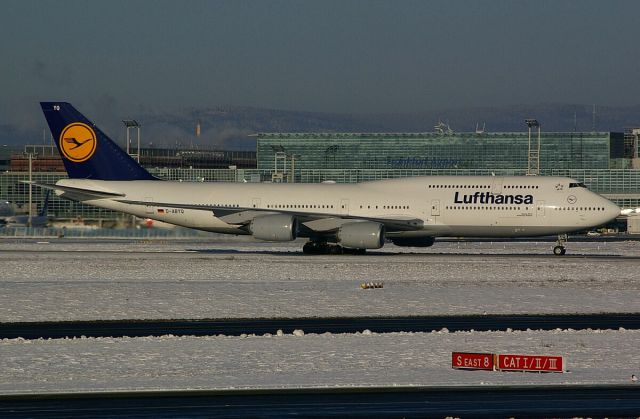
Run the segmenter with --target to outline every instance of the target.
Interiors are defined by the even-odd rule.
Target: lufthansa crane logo
[[[60,148],[65,158],[69,160],[77,163],[86,161],[95,153],[97,142],[95,131],[89,126],[83,123],[76,122],[68,125],[64,128],[60,136],[59,142]]]

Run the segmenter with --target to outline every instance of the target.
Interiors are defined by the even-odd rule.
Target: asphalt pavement
[[[195,391],[157,392],[49,394],[0,396],[0,417],[40,418],[44,417],[105,418],[115,417],[158,418],[178,417],[279,418],[288,416],[307,417],[364,417],[368,418],[389,417],[476,417],[485,418],[508,417],[635,417],[640,411],[640,391],[636,385],[612,386],[566,386],[488,387],[406,387],[264,390]]]
[[[243,334],[263,335],[267,333],[275,334],[279,330],[285,333],[291,333],[298,328],[306,333],[353,333],[367,330],[378,333],[405,332],[428,332],[446,329],[452,332],[456,331],[533,330],[572,329],[576,330],[595,329],[617,329],[622,328],[631,330],[640,328],[640,313],[606,313],[601,314],[513,315],[420,316],[414,317],[362,317],[328,318],[221,319],[145,320],[34,322],[0,323],[0,338],[47,339],[79,337],[130,337],[176,335],[203,336],[221,335],[238,336]]]

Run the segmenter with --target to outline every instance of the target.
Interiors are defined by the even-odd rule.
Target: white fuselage
[[[399,231],[387,230],[387,237],[455,236],[482,237],[520,237],[567,233],[586,229],[606,223],[620,214],[620,209],[608,200],[590,191],[573,179],[563,177],[441,176],[392,179],[352,184],[199,183],[160,181],[102,181],[79,179],[60,180],[57,185],[117,193],[125,196],[119,197],[83,200],[87,204],[187,227],[220,233],[249,234],[240,225],[226,223],[216,216],[215,211],[188,208],[180,209],[179,204],[253,209],[301,214],[323,214],[335,218],[343,217],[369,219],[417,219],[422,221],[420,228],[412,231]],[[132,204],[119,201],[140,201],[148,204]],[[172,207],[163,207],[161,203],[170,203]]]

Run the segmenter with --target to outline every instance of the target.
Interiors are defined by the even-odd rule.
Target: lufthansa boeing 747
[[[58,196],[86,204],[200,230],[239,235],[251,235],[257,239],[269,241],[291,241],[301,236],[310,239],[303,247],[304,254],[355,252],[381,248],[388,239],[398,246],[430,247],[438,236],[506,238],[559,235],[554,254],[565,255],[566,234],[599,226],[616,218],[621,212],[616,205],[588,189],[579,181],[564,177],[524,176],[437,176],[404,178],[349,184],[206,183],[165,181],[155,178],[68,102],[42,102],[41,106],[69,176],[53,184],[36,184],[55,191]]]

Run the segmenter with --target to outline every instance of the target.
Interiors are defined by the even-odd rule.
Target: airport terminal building
[[[260,134],[258,138],[258,169],[274,169],[274,154],[279,151],[289,155],[299,156],[294,163],[298,169],[381,169],[385,170],[404,169],[481,169],[502,170],[527,168],[528,150],[528,133],[453,133],[449,134],[423,133],[391,134],[358,133],[354,134]],[[623,134],[613,133],[541,133],[541,162],[544,166],[562,169],[609,169],[611,160],[623,158]]]
[[[141,162],[154,175],[167,180],[198,181],[272,182],[290,182],[315,183],[324,181],[353,182],[412,176],[439,175],[527,175],[530,139],[528,132],[510,132],[494,133],[482,132],[460,133],[445,131],[432,133],[262,133],[257,135],[257,151],[234,154],[230,152],[182,151],[180,158],[159,153]],[[540,134],[539,171],[541,175],[568,176],[585,183],[590,189],[603,195],[624,208],[640,208],[640,161],[638,157],[639,140],[637,130],[629,130],[625,133],[603,132],[549,132]],[[28,186],[20,182],[28,179],[24,160],[19,164],[12,161],[10,169],[0,175],[0,200],[12,201],[19,206],[28,202]],[[76,203],[53,199],[48,212],[51,216],[67,218],[81,217],[86,219],[99,218],[113,219],[122,215]],[[67,175],[61,170],[45,171],[34,169],[33,179],[40,182],[53,182]],[[37,203],[43,199],[43,192],[35,188],[32,200]]]
[[[319,182],[329,180],[340,182],[357,182],[396,177],[434,175],[526,175],[528,167],[529,137],[528,132],[492,133],[413,133],[385,134],[368,133],[314,134],[271,133],[258,135],[257,166],[261,171],[274,172],[278,180],[302,182]],[[638,141],[630,129],[627,133],[597,132],[540,133],[540,175],[568,176],[582,181],[591,189],[608,197],[622,207],[640,208],[640,166],[638,158]]]

